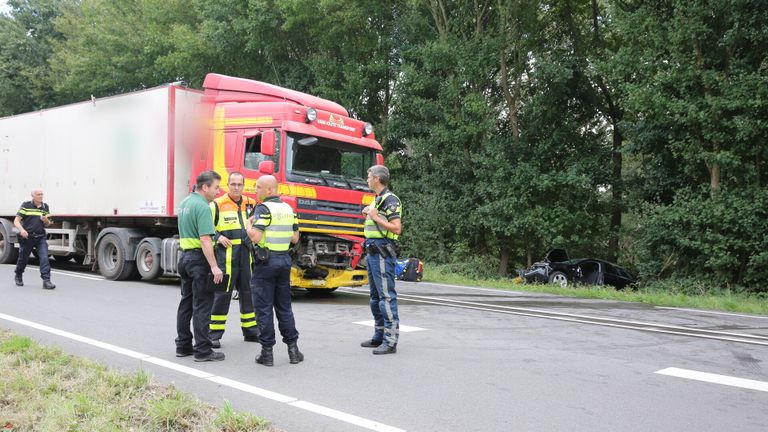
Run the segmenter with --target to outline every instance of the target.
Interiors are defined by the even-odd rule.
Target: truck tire
[[[154,280],[162,274],[160,250],[157,246],[161,243],[161,239],[157,238],[158,239],[146,239],[137,247],[136,263],[136,267],[140,276],[144,280]]]
[[[16,262],[18,257],[18,250],[14,247],[14,243],[11,241],[12,231],[12,225],[7,219],[0,219],[0,264],[11,264]]]
[[[128,261],[126,255],[125,248],[118,236],[114,234],[106,234],[100,241],[97,247],[97,259],[99,271],[106,279],[113,280],[124,280],[130,278],[136,271],[135,261]]]

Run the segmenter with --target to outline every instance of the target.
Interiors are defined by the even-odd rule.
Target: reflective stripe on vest
[[[264,233],[258,245],[261,247],[265,247],[272,251],[279,252],[287,251],[290,247],[291,243],[291,239],[294,233],[293,226],[297,221],[292,208],[287,204],[283,202],[274,202],[268,201],[263,203],[269,210],[271,215],[269,225],[267,225]]]
[[[381,229],[374,220],[367,216],[364,223],[364,232],[365,238],[375,239],[386,238],[393,240],[397,240],[399,236],[391,232]],[[395,194],[388,192],[383,195],[378,203],[374,208],[378,210],[388,197]],[[372,207],[376,203],[376,199],[371,204]]]
[[[216,232],[232,240],[244,238],[245,235],[243,223],[248,217],[247,213],[249,205],[255,208],[255,201],[251,198],[243,196],[239,207],[228,195],[223,195],[210,204]],[[217,219],[216,210],[217,206],[219,210]]]

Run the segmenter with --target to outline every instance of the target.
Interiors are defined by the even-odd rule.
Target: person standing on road
[[[395,243],[402,230],[401,220],[402,206],[400,199],[388,189],[390,177],[389,171],[385,166],[376,165],[368,169],[368,186],[377,194],[369,206],[365,207],[362,212],[366,217],[364,224],[365,246],[367,254],[367,267],[370,291],[370,306],[374,319],[374,333],[372,338],[361,343],[363,348],[375,348],[372,354],[392,354],[396,352],[399,335],[399,320],[395,287],[395,269],[397,257]]]
[[[35,249],[39,260],[39,267],[44,289],[54,289],[55,285],[51,281],[51,275],[47,241],[45,227],[52,223],[49,218],[50,210],[48,204],[43,202],[44,192],[40,189],[35,189],[31,191],[32,200],[22,203],[13,222],[19,233],[19,254],[15,270],[15,282],[17,286],[23,286],[23,275],[31,252]]]
[[[289,205],[281,201],[277,194],[278,183],[274,176],[266,175],[259,178],[256,185],[257,194],[262,203],[255,209],[254,216],[249,219],[247,231],[249,238],[256,246],[258,259],[254,266],[251,284],[251,293],[256,310],[262,348],[260,354],[256,359],[256,363],[266,366],[274,366],[273,347],[276,342],[273,315],[273,308],[278,321],[278,326],[284,343],[288,345],[289,362],[294,365],[304,360],[304,355],[298,350],[297,341],[299,336],[291,306],[290,277],[292,262],[289,252],[291,244],[297,243],[299,238],[298,223],[295,213]]]
[[[221,283],[224,275],[215,260],[212,237],[215,232],[209,204],[218,194],[221,176],[213,171],[204,171],[196,178],[196,191],[192,193],[180,203],[178,211],[179,240],[182,252],[179,264],[179,273],[181,277],[181,298],[177,313],[176,357],[184,357],[194,354],[195,361],[221,361],[226,357],[223,353],[213,351],[209,335],[209,324],[214,295],[208,286],[212,274],[214,283]],[[190,319],[192,322],[193,332],[190,331]]]
[[[216,232],[214,237],[215,243],[214,251],[218,265],[230,277],[226,291],[215,291],[209,334],[213,348],[220,348],[220,340],[224,333],[233,290],[239,290],[240,324],[244,340],[258,343],[257,325],[250,290],[251,268],[252,257],[247,242],[249,241],[245,223],[256,205],[255,199],[242,195],[244,184],[244,176],[238,172],[231,172],[228,179],[228,193],[214,200],[210,205]]]

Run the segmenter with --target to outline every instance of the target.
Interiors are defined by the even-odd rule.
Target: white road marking
[[[393,432],[398,432],[403,430],[383,424],[335,410],[308,402],[304,401],[296,401],[288,404],[290,405],[307,410],[319,414],[363,427],[374,431]]]
[[[768,316],[751,315],[747,314],[741,314],[726,312],[714,311],[699,309],[681,308],[673,307],[655,306],[655,308],[660,309],[677,310],[691,312],[712,314],[729,316],[751,318],[764,319],[768,319]]]
[[[12,316],[0,313],[1,319],[87,344],[133,358],[195,377],[208,380],[212,382],[255,395],[293,406],[300,409],[359,426],[371,430],[389,432],[405,432],[405,430],[390,426],[381,423],[328,408],[295,398],[227,378],[211,374],[207,372],[141,353],[48,326]]]
[[[103,277],[99,276],[89,276],[76,273],[72,272],[68,272],[59,270],[53,270],[52,268],[51,273],[53,274],[69,276],[77,278],[100,281],[107,280]],[[29,265],[31,266],[27,266],[28,269],[39,269],[39,266],[33,266]]]
[[[678,368],[671,367],[654,372],[659,374],[707,382],[760,391],[768,392],[768,382],[765,382],[722,375]]]
[[[424,328],[416,327],[412,326],[400,325],[399,327],[399,331],[402,332],[411,332],[424,331],[428,329]],[[354,322],[352,323],[365,326],[374,327],[376,323],[372,320],[368,321],[363,321]]]
[[[668,330],[654,327],[654,324],[608,318],[592,317],[583,315],[564,313],[555,313],[526,308],[491,305],[475,302],[471,302],[422,296],[408,295],[402,294],[399,299],[413,302],[484,311],[556,320],[561,321],[582,323],[602,326],[676,335],[690,336],[700,338],[768,346],[768,337],[757,335],[747,335],[736,333],[718,332],[722,334],[732,335],[736,337],[723,337],[690,332],[696,329],[665,325],[663,327],[682,330]],[[368,292],[351,288],[344,288],[344,292],[368,297]],[[623,324],[595,321],[589,320],[608,320]],[[764,342],[754,339],[766,340]]]

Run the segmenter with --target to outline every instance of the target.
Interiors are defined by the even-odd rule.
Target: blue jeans
[[[370,308],[374,318],[375,328],[372,340],[376,342],[382,341],[389,346],[396,346],[399,336],[399,320],[397,302],[397,294],[395,288],[395,273],[396,257],[384,256],[379,253],[369,251],[367,255],[367,267],[369,279],[370,295]],[[365,244],[385,245],[390,241],[382,239],[368,239]]]
[[[51,277],[47,240],[45,234],[36,236],[30,233],[28,238],[24,239],[19,235],[19,254],[15,270],[15,273],[21,277],[26,267],[30,254],[34,248],[37,252],[39,262],[40,272],[42,280],[46,281],[50,281]]]

